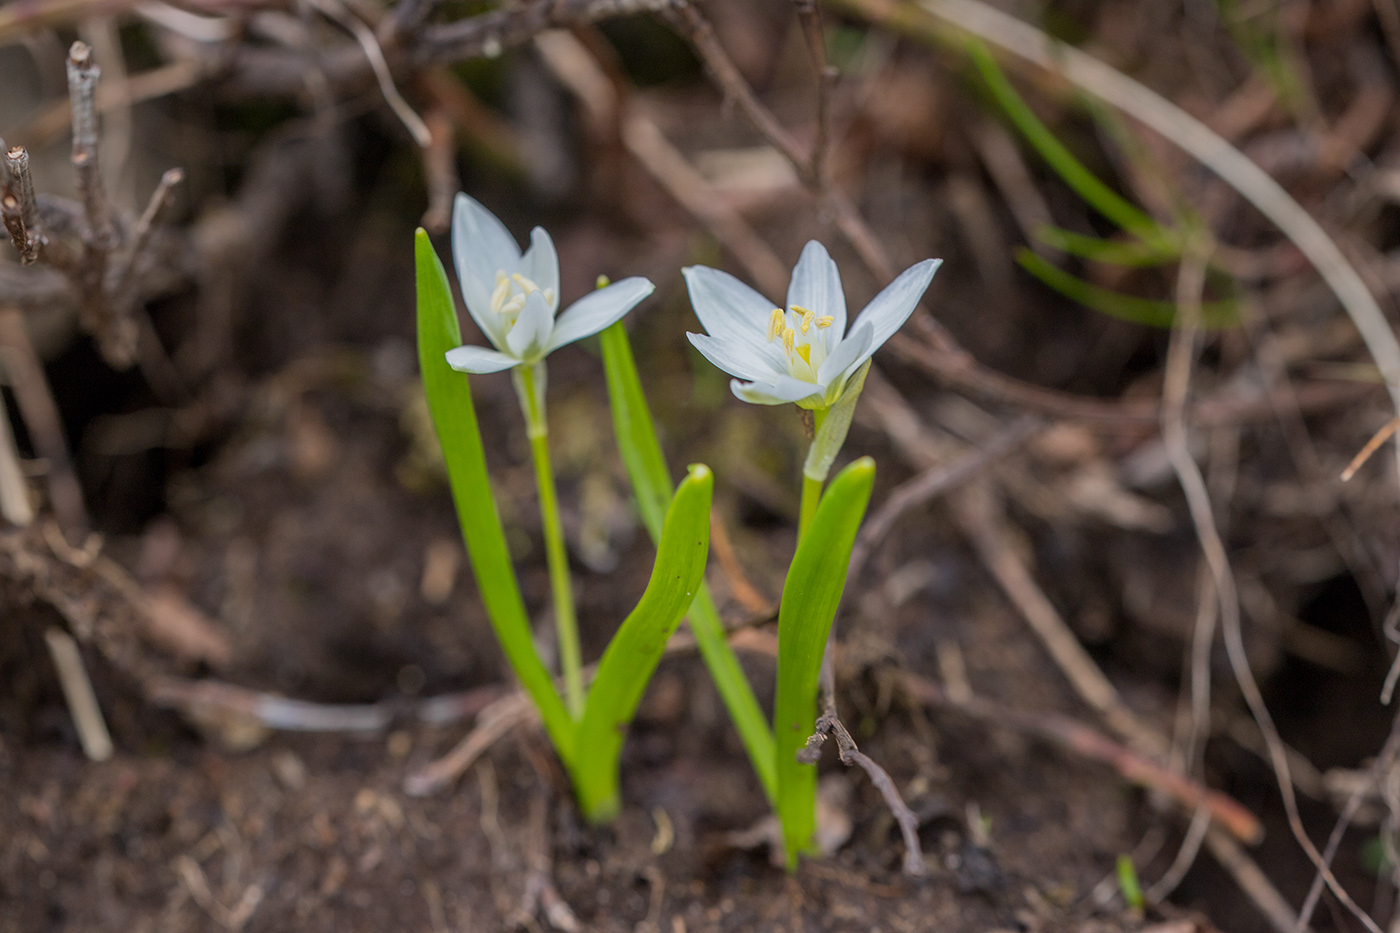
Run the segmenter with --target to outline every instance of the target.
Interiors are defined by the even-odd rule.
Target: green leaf
[[[663,519],[672,497],[672,482],[635,365],[633,353],[623,324],[619,322],[601,332],[600,342],[618,446],[627,469],[642,518],[654,541],[659,541]],[[702,585],[687,617],[699,649],[769,799],[776,808],[777,792],[773,735],[749,683],[728,641],[719,613],[706,586]]]
[[[1150,244],[1165,247],[1178,239],[1154,219],[1112,190],[1079,161],[1055,136],[1017,93],[989,50],[980,40],[968,39],[967,48],[973,62],[996,100],[1016,127],[1063,181],[1068,185],[1105,218]]]
[[[415,237],[418,348],[424,391],[442,449],[462,531],[481,597],[506,657],[539,710],[546,729],[561,759],[567,764],[573,759],[575,724],[566,711],[549,674],[535,651],[529,622],[491,490],[484,449],[474,409],[468,377],[451,369],[445,361],[446,352],[461,344],[458,320],[446,275],[426,232],[420,228]]]
[[[1081,234],[1047,225],[1035,229],[1036,238],[1048,245],[1065,253],[1091,261],[1131,268],[1160,266],[1177,261],[1181,256],[1181,250],[1158,244],[1150,244],[1135,240],[1129,241],[1110,240]]]
[[[615,816],[619,808],[618,761],[626,730],[670,637],[691,605],[703,581],[709,546],[709,518],[713,484],[712,474],[704,465],[695,465],[677,490],[666,516],[650,581],[635,609],[622,623],[599,663],[578,732],[573,770],[575,789],[585,816],[593,822],[605,822]]]
[[[1136,869],[1131,856],[1126,854],[1120,854],[1116,861],[1116,872],[1120,890],[1129,909],[1138,912],[1144,911],[1145,906],[1145,899]]]
[[[1016,261],[1028,272],[1061,294],[1100,313],[1134,323],[1156,327],[1172,327],[1178,310],[1175,302],[1130,296],[1097,287],[1068,273],[1029,250],[1023,248],[1017,251]],[[1208,329],[1220,329],[1238,324],[1240,317],[1239,303],[1232,299],[1202,302],[1201,326]]]
[[[659,539],[665,514],[672,497],[672,481],[635,365],[633,353],[623,325],[620,321],[601,331],[600,343],[618,447],[633,486],[639,512],[654,542]]]
[[[774,720],[779,805],[788,869],[795,872],[798,854],[812,851],[815,824],[816,765],[800,764],[795,757],[815,728],[819,674],[826,643],[845,585],[851,551],[871,494],[875,472],[874,460],[865,456],[843,469],[829,486],[797,548],[785,582],[779,618],[779,640]]]
[[[817,419],[815,434],[804,463],[804,477],[819,483],[824,482],[847,436],[855,408],[869,372],[871,361],[867,360],[848,380],[840,398]]]

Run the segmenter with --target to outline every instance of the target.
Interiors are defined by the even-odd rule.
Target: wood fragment
[[[93,762],[102,762],[111,758],[114,747],[94,691],[76,642],[69,634],[55,627],[45,629],[45,641],[58,674],[61,687],[85,755]]]

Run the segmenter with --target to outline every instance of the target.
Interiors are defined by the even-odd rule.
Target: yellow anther
[[[800,329],[802,334],[806,334],[817,317],[811,310],[805,310],[802,314]]]
[[[804,317],[805,317],[814,313],[802,306],[798,305],[790,305],[790,311],[791,310],[798,315]]]
[[[511,276],[514,281],[521,289],[527,295],[538,289],[538,286],[532,281],[519,273],[516,273]]]
[[[496,273],[495,287],[491,296],[490,302],[493,309],[500,311],[506,302],[510,292],[510,282],[503,270]]]
[[[816,318],[815,322],[818,328],[826,328],[831,326],[834,322],[834,317],[829,315]]]
[[[782,336],[784,351],[790,356],[794,351],[796,334],[795,330],[789,327],[785,327],[783,331]]]
[[[778,338],[782,333],[785,325],[785,315],[781,308],[774,308],[770,316],[767,332],[767,340],[771,342]]]

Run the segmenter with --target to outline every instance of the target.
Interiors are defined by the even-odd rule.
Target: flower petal
[[[468,312],[478,327],[491,343],[498,349],[505,348],[505,336],[503,328],[507,321],[505,317],[492,311],[490,307],[491,286],[482,283],[469,271],[458,268],[459,283]]]
[[[847,339],[842,340],[826,359],[822,362],[817,375],[818,382],[825,387],[840,381],[841,377],[855,367],[857,360],[863,360],[869,356],[868,350],[873,342],[873,328],[866,320],[858,320]]]
[[[551,314],[557,314],[560,300],[559,289],[560,277],[558,255],[550,235],[542,228],[537,226],[530,232],[531,244],[520,259],[519,272],[542,289],[549,290],[552,297],[550,304]]]
[[[501,270],[509,274],[518,270],[521,254],[516,242],[504,225],[489,211],[476,201],[460,192],[455,199],[452,226],[452,249],[459,280],[465,280],[470,273],[488,292],[494,285],[496,271]]]
[[[706,266],[693,266],[682,269],[694,310],[706,332],[715,337],[734,337],[757,343],[766,342],[768,322],[775,305],[768,299],[732,275]]]
[[[616,322],[654,291],[654,284],[644,277],[630,277],[606,287],[592,292],[575,302],[560,315],[549,338],[546,352],[551,352],[560,347],[596,333]]]
[[[527,297],[525,305],[506,337],[506,349],[509,354],[524,362],[533,362],[543,355],[554,323],[552,315],[541,291],[534,291]]]
[[[906,322],[926,290],[934,274],[941,265],[943,260],[927,259],[908,268],[875,297],[857,317],[855,325],[869,324],[873,330],[871,344],[854,362],[862,363],[867,359]]]
[[[766,381],[745,383],[738,380],[731,380],[731,390],[736,397],[753,404],[776,405],[802,401],[814,395],[820,398],[819,387],[788,376],[784,376],[772,381]]]
[[[701,334],[687,333],[687,337],[695,348],[713,364],[723,371],[740,378],[759,382],[770,382],[782,378],[791,378],[785,366],[779,368],[763,355],[755,352],[755,347],[748,342],[730,337],[719,338]],[[810,392],[818,391],[818,387],[812,384]]]
[[[847,309],[838,268],[823,245],[813,239],[806,244],[794,269],[787,294],[788,307],[799,306],[812,311],[819,317],[827,315],[833,317],[832,332],[838,335],[844,335],[847,321]]]
[[[463,345],[447,352],[446,359],[450,367],[461,372],[480,374],[496,372],[520,365],[519,360],[500,352],[482,347],[471,345]]]

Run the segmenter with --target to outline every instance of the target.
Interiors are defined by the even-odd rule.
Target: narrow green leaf
[[[1035,229],[1035,236],[1042,242],[1065,253],[1095,262],[1131,268],[1152,267],[1168,264],[1180,259],[1182,250],[1157,244],[1149,244],[1137,240],[1127,241],[1108,240],[1046,225]]]
[[[579,728],[573,771],[575,787],[583,813],[592,822],[603,822],[615,816],[619,807],[618,760],[626,730],[669,639],[694,600],[704,577],[709,541],[709,519],[713,482],[709,468],[696,464],[677,490],[666,516],[650,581],[638,604],[616,632],[599,663]]]
[[[1148,299],[1125,295],[1097,287],[1063,270],[1029,250],[1023,248],[1017,251],[1016,261],[1028,272],[1061,294],[1100,313],[1134,323],[1156,327],[1171,327],[1175,319],[1177,307],[1173,301]],[[1208,329],[1220,329],[1238,324],[1240,316],[1239,304],[1232,299],[1202,302],[1201,326]]]
[[[567,764],[573,759],[575,724],[566,711],[549,674],[535,652],[527,615],[492,494],[486,460],[467,376],[449,368],[444,355],[461,343],[458,320],[446,275],[426,232],[419,228],[415,238],[418,348],[424,391],[442,449],[462,531],[481,597],[506,657],[537,706],[545,726],[562,760]]]
[[[824,482],[847,436],[855,408],[869,371],[871,363],[868,359],[850,378],[839,399],[818,419],[814,439],[809,448],[803,471],[805,477],[819,483]]]
[[[1145,899],[1136,869],[1131,856],[1126,854],[1120,854],[1116,861],[1116,872],[1120,889],[1130,910],[1140,912],[1145,909]]]
[[[1123,229],[1152,244],[1169,244],[1176,238],[1155,220],[1112,190],[1079,161],[1035,114],[1016,91],[985,44],[975,39],[969,39],[966,46],[973,62],[996,100],[1016,127],[1062,180],[1103,216]]]
[[[617,441],[643,520],[655,543],[659,540],[663,519],[672,497],[672,482],[635,365],[633,353],[623,324],[619,322],[601,332],[600,341]],[[771,804],[776,807],[777,783],[774,759],[774,739],[762,710],[733,650],[729,646],[721,619],[707,586],[702,585],[687,618],[702,656],[733,721]]]
[[[618,447],[633,486],[639,512],[654,542],[659,539],[664,518],[672,496],[672,481],[635,365],[635,361],[623,323],[619,321],[601,332],[600,343]]]
[[[796,755],[815,728],[819,674],[826,643],[845,585],[852,547],[870,497],[875,471],[874,460],[865,456],[843,469],[829,486],[806,533],[800,541],[785,582],[779,618],[779,640],[774,725],[779,805],[788,869],[795,872],[799,853],[811,852],[815,827],[816,766],[798,763]]]

